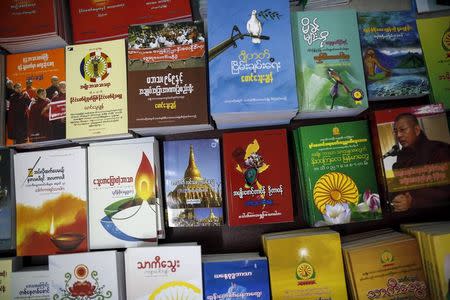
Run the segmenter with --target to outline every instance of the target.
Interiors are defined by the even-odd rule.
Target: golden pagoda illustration
[[[184,174],[184,178],[179,183],[168,195],[167,200],[167,204],[169,208],[200,208],[222,207],[222,199],[220,189],[220,182],[215,189],[214,186],[214,181],[203,178],[200,171],[197,166],[195,160],[194,150],[191,144],[190,148],[188,164]],[[214,215],[211,209],[212,217]]]

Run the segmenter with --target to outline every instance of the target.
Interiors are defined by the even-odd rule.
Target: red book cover
[[[184,19],[189,19],[191,15],[190,0],[161,0],[147,1],[141,0],[137,1],[125,0],[72,0],[70,3],[73,32],[73,40],[75,44],[95,41],[116,39],[128,36],[128,26],[134,24],[139,24],[161,22]]]
[[[56,32],[55,24],[56,25],[54,2],[53,0],[25,0],[21,1],[13,0],[2,0],[0,3],[0,10],[2,13],[2,18],[0,18],[0,39],[4,39],[27,36],[43,35]]]
[[[450,205],[450,138],[445,111],[441,104],[406,107],[376,111],[373,116],[374,142],[375,153],[379,159],[379,168],[381,169],[382,181],[387,194],[387,201],[393,213],[410,213],[428,207],[441,207]]]
[[[293,214],[289,163],[288,158],[288,151],[286,129],[273,130],[229,133],[225,133],[223,137],[223,150],[225,174],[228,218],[228,225],[233,226],[285,222],[293,222]]]

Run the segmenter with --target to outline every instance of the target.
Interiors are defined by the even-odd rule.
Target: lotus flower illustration
[[[337,204],[357,204],[359,196],[357,187],[352,178],[343,173],[335,172],[331,172],[323,175],[318,179],[314,187],[313,192],[314,203],[321,213],[325,214],[328,205],[333,207]]]
[[[327,225],[342,224],[349,223],[351,219],[351,211],[348,204],[344,203],[345,204],[337,204],[333,206],[329,205],[326,205],[326,209],[324,215],[323,213],[323,217]]]

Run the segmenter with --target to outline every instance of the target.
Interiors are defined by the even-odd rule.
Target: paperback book
[[[189,0],[160,0],[156,1],[138,0],[129,1],[117,0],[99,1],[81,0],[70,1],[70,6],[73,36],[73,40],[75,44],[100,41],[110,40],[127,37],[129,25],[138,24],[159,23],[186,20],[191,20],[191,10]]]
[[[368,108],[368,101],[364,76],[356,12],[352,10],[334,10],[332,11],[315,11],[293,12],[291,17],[293,42],[295,57],[295,69],[297,80],[297,90],[300,100],[298,118],[314,118],[352,116],[360,113]]]
[[[130,248],[125,251],[125,267],[127,299],[145,300],[150,299],[182,299],[199,300],[203,299],[201,256],[201,251],[200,246],[189,245],[183,246],[168,245],[143,248]]]
[[[89,223],[90,249],[124,248],[150,245],[156,242],[158,237],[164,238],[164,229],[162,219],[162,198],[159,159],[158,141],[153,138],[136,139],[113,142],[92,143],[88,148],[88,155]]]
[[[416,19],[415,14],[410,11],[390,11],[388,12],[376,12],[358,13],[359,30],[368,95],[369,100],[380,100],[420,97],[429,94],[429,84],[423,55],[416,24]]]
[[[81,148],[66,148],[64,149],[18,153],[14,155],[14,171],[16,202],[16,248],[18,256],[32,256],[87,251],[87,193],[86,182],[87,178],[86,161],[86,151]]]
[[[282,129],[228,133],[223,134],[223,158],[225,177],[227,203],[228,223],[231,226],[285,222],[293,222],[293,213],[289,163],[286,130]]]
[[[219,139],[201,139],[197,140],[164,141],[164,164],[165,198],[167,207],[168,223],[169,227],[184,227],[219,226],[223,224],[223,208],[220,147]]]
[[[428,207],[448,207],[450,203],[450,175],[449,171],[450,163],[450,136],[444,106],[437,104],[420,106],[389,109],[376,111],[373,116],[374,149],[379,160],[379,168],[381,172],[380,184],[382,183],[387,193],[386,198],[392,211],[396,213],[417,213]]]
[[[67,90],[67,113],[66,122],[67,138],[72,140],[81,141],[125,137],[129,137],[127,122],[127,93],[125,39],[106,42],[68,46],[66,48],[66,69],[71,71],[67,73],[67,81],[71,83]]]
[[[435,103],[443,103],[446,109],[450,109],[450,26],[450,16],[448,15],[442,17],[417,19],[417,26],[423,49],[428,75],[431,85],[432,96]]]
[[[256,253],[237,253],[235,254],[208,255],[202,256],[203,266],[204,299],[208,300],[223,299],[245,299],[249,300],[264,299],[270,299],[270,284],[268,270],[268,263],[266,257],[261,257]]]
[[[326,229],[308,229],[304,230],[291,231],[262,235],[264,249],[269,261],[270,282],[273,299],[347,299],[347,292],[344,271],[339,233]]]
[[[92,252],[49,256],[49,268],[51,281],[50,292],[51,297],[48,299],[107,299],[116,300],[125,299],[124,268],[124,260],[122,252],[112,251],[104,251],[102,252]]]
[[[298,110],[297,94],[295,88],[295,81],[294,64],[289,17],[289,1],[251,0],[247,1],[233,0],[224,5],[223,1],[217,0],[210,0],[208,4],[208,15],[213,17],[208,19],[209,82],[211,107],[211,114],[219,129],[283,124],[287,124],[296,114]]]
[[[14,150],[3,148],[0,151],[0,229],[1,227],[0,236],[0,251],[5,251],[15,249],[16,244],[15,241],[16,234],[15,227],[15,199],[13,161]]]
[[[202,22],[181,22],[150,25],[135,25],[129,27],[128,54],[128,124],[130,129],[141,135],[148,135],[187,132],[212,129],[209,119],[206,80],[205,35]]]
[[[0,259],[0,299],[11,299],[12,293],[11,288],[12,290],[12,271],[14,270],[15,264],[15,259],[11,258],[8,258],[4,259]]]
[[[370,134],[367,121],[354,121],[349,122],[308,126],[298,128],[294,131],[295,147],[299,169],[300,186],[302,193],[302,205],[304,217],[311,226],[322,226],[380,219],[382,215],[373,159]]]
[[[50,274],[47,266],[42,267],[28,267],[17,270],[12,273],[12,297],[8,299],[21,300],[25,299],[30,300],[48,300],[52,299],[50,293]]]
[[[65,48],[60,48],[35,52],[6,55],[6,73],[7,79],[6,86],[7,116],[7,145],[13,145],[28,148],[61,144],[66,142],[65,124],[66,112],[66,79]]]

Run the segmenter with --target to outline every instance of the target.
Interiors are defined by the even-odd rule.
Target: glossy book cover
[[[205,56],[206,44],[203,23],[199,22],[180,22],[149,25],[135,25],[129,27],[128,50],[128,123],[130,128],[137,128],[205,124],[209,124],[206,79],[206,60]]]
[[[259,259],[247,259],[227,261],[203,261],[204,300],[229,299],[244,299],[251,300],[262,299],[266,300],[270,299],[270,284],[268,270],[268,263],[266,258]]]
[[[86,162],[86,150],[79,148],[67,148],[65,149],[19,153],[14,156],[14,171],[16,198],[16,246],[18,256],[28,256],[87,251],[87,196],[86,181],[87,177]]]
[[[416,19],[415,14],[409,11],[391,11],[389,12],[374,12],[358,13],[358,19],[360,36],[369,100],[377,100],[401,98],[418,97],[423,96],[429,93],[429,84],[423,55],[416,24]]]
[[[42,268],[36,271],[33,267],[28,270],[21,270],[17,272],[12,272],[12,300],[21,300],[25,299],[30,300],[43,300],[52,299],[50,293],[50,274],[48,270],[43,270]]]
[[[334,11],[316,11],[296,12],[292,13],[292,28],[295,53],[297,85],[300,101],[299,112],[327,112],[329,117],[347,110],[361,111],[368,107],[367,96],[361,54],[356,13],[354,10],[336,10]]]
[[[14,193],[12,159],[13,154],[11,149],[5,148],[0,150],[0,228],[3,228],[0,232],[0,250],[10,250],[15,248],[15,213]]]
[[[312,226],[323,226],[369,220],[381,219],[382,215],[371,146],[371,140],[367,121],[348,122],[300,127],[294,132],[296,143],[296,150],[300,155],[299,176],[303,178],[302,187],[305,191],[302,201],[306,201],[306,206],[309,212],[306,217]]]
[[[159,172],[159,163],[155,161],[160,158],[154,153],[159,144],[153,138],[137,139],[132,143],[128,143],[125,139],[122,144],[98,143],[93,144],[88,148],[89,198],[89,217],[90,249],[124,248],[148,245],[152,242],[156,242],[161,224],[159,218],[161,213],[159,208],[162,200]]]
[[[201,139],[197,140],[190,140],[168,141],[164,141],[164,164],[165,196],[168,218],[168,223],[170,227],[213,226],[219,226],[223,224],[223,216],[221,166],[220,148],[219,139]]]
[[[282,129],[273,130],[227,133],[223,134],[223,160],[225,173],[228,220],[230,226],[284,222],[293,222],[293,213],[289,163],[286,130]]]
[[[298,104],[295,83],[294,63],[289,18],[289,1],[253,0],[233,0],[225,2],[218,0],[210,0],[208,4],[208,15],[214,17],[208,18],[209,75],[211,110],[212,115],[235,112],[244,112],[267,113],[273,111],[295,111],[292,115],[298,110]]]

